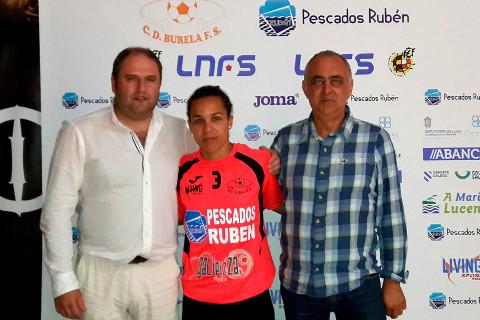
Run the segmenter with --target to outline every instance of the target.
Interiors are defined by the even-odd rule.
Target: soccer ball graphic
[[[167,11],[171,19],[176,22],[182,24],[186,24],[194,19],[198,8],[196,0],[169,0],[167,4]]]

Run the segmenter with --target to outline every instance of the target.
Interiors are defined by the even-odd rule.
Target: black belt
[[[129,262],[129,264],[137,264],[142,263],[148,261],[148,259],[139,255],[137,255],[134,259]]]

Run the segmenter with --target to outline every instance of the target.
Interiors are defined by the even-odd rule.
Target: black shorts
[[[275,319],[273,306],[268,289],[262,293],[249,299],[234,303],[226,304],[215,304],[202,302],[183,296],[182,320],[199,320],[203,319],[210,320],[253,320],[257,319],[268,320],[273,320]]]

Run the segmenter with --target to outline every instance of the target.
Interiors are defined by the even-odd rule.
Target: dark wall
[[[33,199],[39,200],[42,192],[41,173],[41,161],[40,94],[38,1],[0,0],[0,173],[0,268],[1,272],[0,287],[1,294],[0,303],[0,319],[41,319],[41,235],[39,228],[40,206],[28,204]],[[30,109],[27,113],[33,117],[25,117],[26,112],[21,107]]]

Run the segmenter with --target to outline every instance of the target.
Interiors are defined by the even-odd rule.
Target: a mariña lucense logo
[[[267,0],[259,9],[259,28],[264,31],[267,36],[288,36],[292,30],[294,30],[296,26],[296,8],[287,0]]]
[[[423,161],[446,160],[480,160],[480,147],[447,147],[445,148],[423,148]]]

